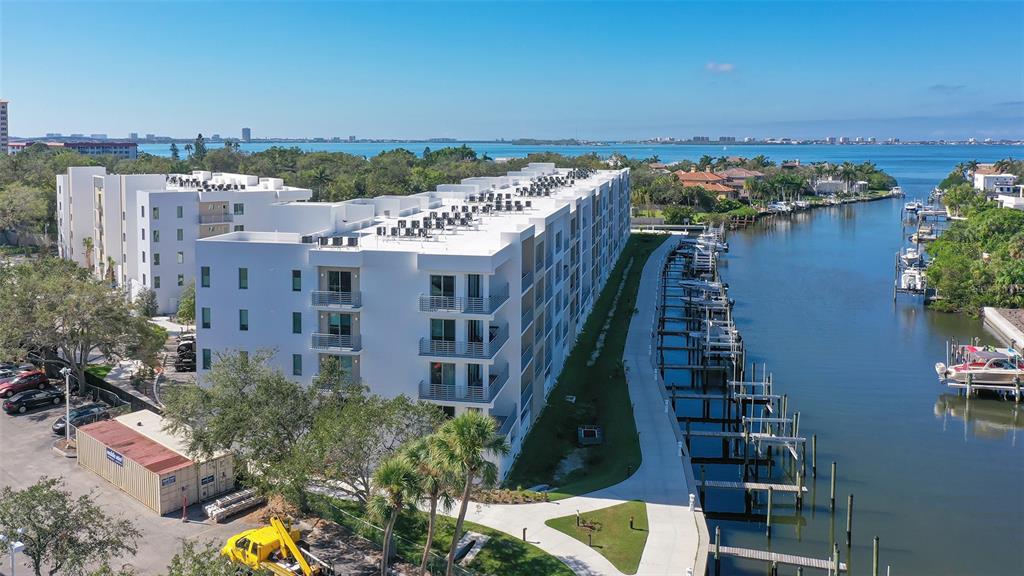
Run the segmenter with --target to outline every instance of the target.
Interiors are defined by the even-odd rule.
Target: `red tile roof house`
[[[726,178],[725,184],[737,192],[740,197],[748,197],[749,193],[744,188],[745,181],[749,179],[760,180],[764,178],[764,174],[760,172],[737,167],[729,168],[718,173],[721,176]]]
[[[688,172],[679,170],[673,173],[684,186],[698,186],[711,193],[716,195],[719,199],[724,198],[730,198],[735,199],[738,195],[736,190],[726,185],[727,179],[711,171],[697,171],[695,168]]]

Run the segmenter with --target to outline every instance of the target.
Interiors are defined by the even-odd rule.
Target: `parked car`
[[[34,370],[36,369],[36,366],[30,363],[22,362],[2,362],[0,365],[0,370],[8,370],[16,372]]]
[[[21,392],[34,388],[42,389],[48,386],[49,382],[48,378],[44,372],[40,370],[25,372],[6,382],[0,383],[0,397],[5,398],[9,398],[15,394]]]
[[[194,355],[190,358],[180,357],[175,360],[174,369],[179,372],[196,372],[196,361]]]
[[[74,408],[70,412],[72,426],[77,427],[83,426],[97,421],[110,419],[107,405],[97,403],[93,403]],[[61,436],[65,434],[65,416],[62,415],[53,423],[52,428],[53,434]]]
[[[177,345],[177,354],[181,355],[190,353],[194,355],[195,343],[194,339],[193,341],[185,341]]]
[[[8,399],[3,401],[3,408],[8,414],[19,413],[23,413],[32,408],[47,405],[58,405],[64,402],[65,400],[63,391],[51,388],[29,390],[16,394]]]

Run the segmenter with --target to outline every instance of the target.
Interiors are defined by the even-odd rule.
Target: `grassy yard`
[[[582,494],[612,485],[625,479],[628,471],[635,471],[641,463],[641,454],[622,361],[622,356],[629,323],[634,314],[637,290],[644,265],[650,255],[667,237],[658,235],[634,234],[629,240],[592,311],[549,397],[549,404],[534,424],[525,441],[522,452],[506,478],[505,485],[513,488],[546,484],[556,487],[551,494],[552,499]],[[632,265],[605,339],[603,349],[593,366],[587,366],[602,327],[608,316],[625,268],[632,258]],[[603,426],[604,444],[583,449],[577,447],[577,428],[585,423]],[[559,465],[571,453],[581,465],[563,478],[556,478]],[[567,394],[577,397],[573,405],[564,400]]]
[[[87,367],[85,371],[101,379],[104,379],[108,373],[112,370],[113,366],[108,364],[94,364]]]
[[[503,576],[533,576],[538,575],[573,576],[572,570],[559,560],[533,545],[507,534],[466,521],[463,529],[487,535],[491,537],[467,568],[479,574],[499,574]],[[423,546],[426,540],[427,514],[420,512],[403,513],[396,526],[396,539],[397,555],[407,562],[419,566]],[[365,515],[361,506],[356,502],[314,497],[314,503],[324,517],[337,522],[380,545],[381,534],[378,530],[368,529],[362,519]],[[433,550],[442,558],[447,555],[454,530],[454,520],[439,515]]]
[[[596,550],[610,561],[617,569],[626,574],[636,574],[648,535],[648,528],[646,506],[643,502],[632,501],[580,515],[580,526],[577,526],[576,514],[548,520],[547,525],[592,546]],[[632,516],[634,526],[629,525]]]

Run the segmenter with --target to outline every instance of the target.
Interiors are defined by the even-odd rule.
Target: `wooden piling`
[[[772,533],[771,527],[772,515],[773,489],[770,485],[768,489],[767,502],[767,511],[766,532],[767,539],[771,539]]]
[[[838,543],[833,542],[833,573],[837,576],[840,574],[840,568],[841,564],[840,559],[840,553]]]
[[[835,501],[836,479],[836,462],[832,460],[831,467],[830,492],[830,511],[834,513],[835,509]]]
[[[816,478],[816,467],[817,445],[817,437],[815,433],[812,437],[812,463],[811,467],[812,473],[812,478]]]
[[[721,533],[720,526],[716,526],[715,531],[714,557],[715,563],[715,576],[720,576],[720,553]]]
[[[700,491],[700,499],[706,510],[707,507],[705,495],[705,490],[704,486],[705,482],[705,466],[701,463],[700,470],[700,480],[701,484]]]
[[[852,545],[852,526],[853,504],[853,494],[851,493],[848,497],[847,519],[846,526],[846,540],[847,546],[849,549]]]
[[[875,536],[873,539],[872,566],[872,576],[879,576],[879,537]]]

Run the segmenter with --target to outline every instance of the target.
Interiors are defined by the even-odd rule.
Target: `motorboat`
[[[934,226],[927,224],[919,227],[917,231],[910,236],[910,240],[916,244],[933,241],[937,239],[937,235]]]
[[[916,266],[922,263],[923,257],[922,251],[916,247],[908,247],[900,253],[901,260],[905,266],[909,267]]]
[[[904,204],[904,210],[908,212],[916,212],[923,207],[922,203],[918,201],[911,201]]]
[[[891,188],[890,192],[892,196],[897,197],[901,197],[905,196],[900,186],[896,186],[892,188]]]
[[[802,201],[796,201],[793,203],[796,208],[800,210],[808,209],[810,206],[810,202],[800,200]]]
[[[904,290],[917,292],[925,290],[926,286],[926,281],[923,269],[916,267],[911,267],[904,269],[900,276],[900,288]]]
[[[777,213],[787,213],[792,212],[792,208],[785,202],[775,202],[768,206],[769,211]]]
[[[1009,348],[982,347],[967,345],[961,347],[958,354],[960,363],[948,366],[942,363],[936,363],[935,369],[940,378],[951,380],[964,384],[968,383],[968,376],[973,384],[1012,385],[1016,380],[1024,384],[1024,359],[1016,349]]]

